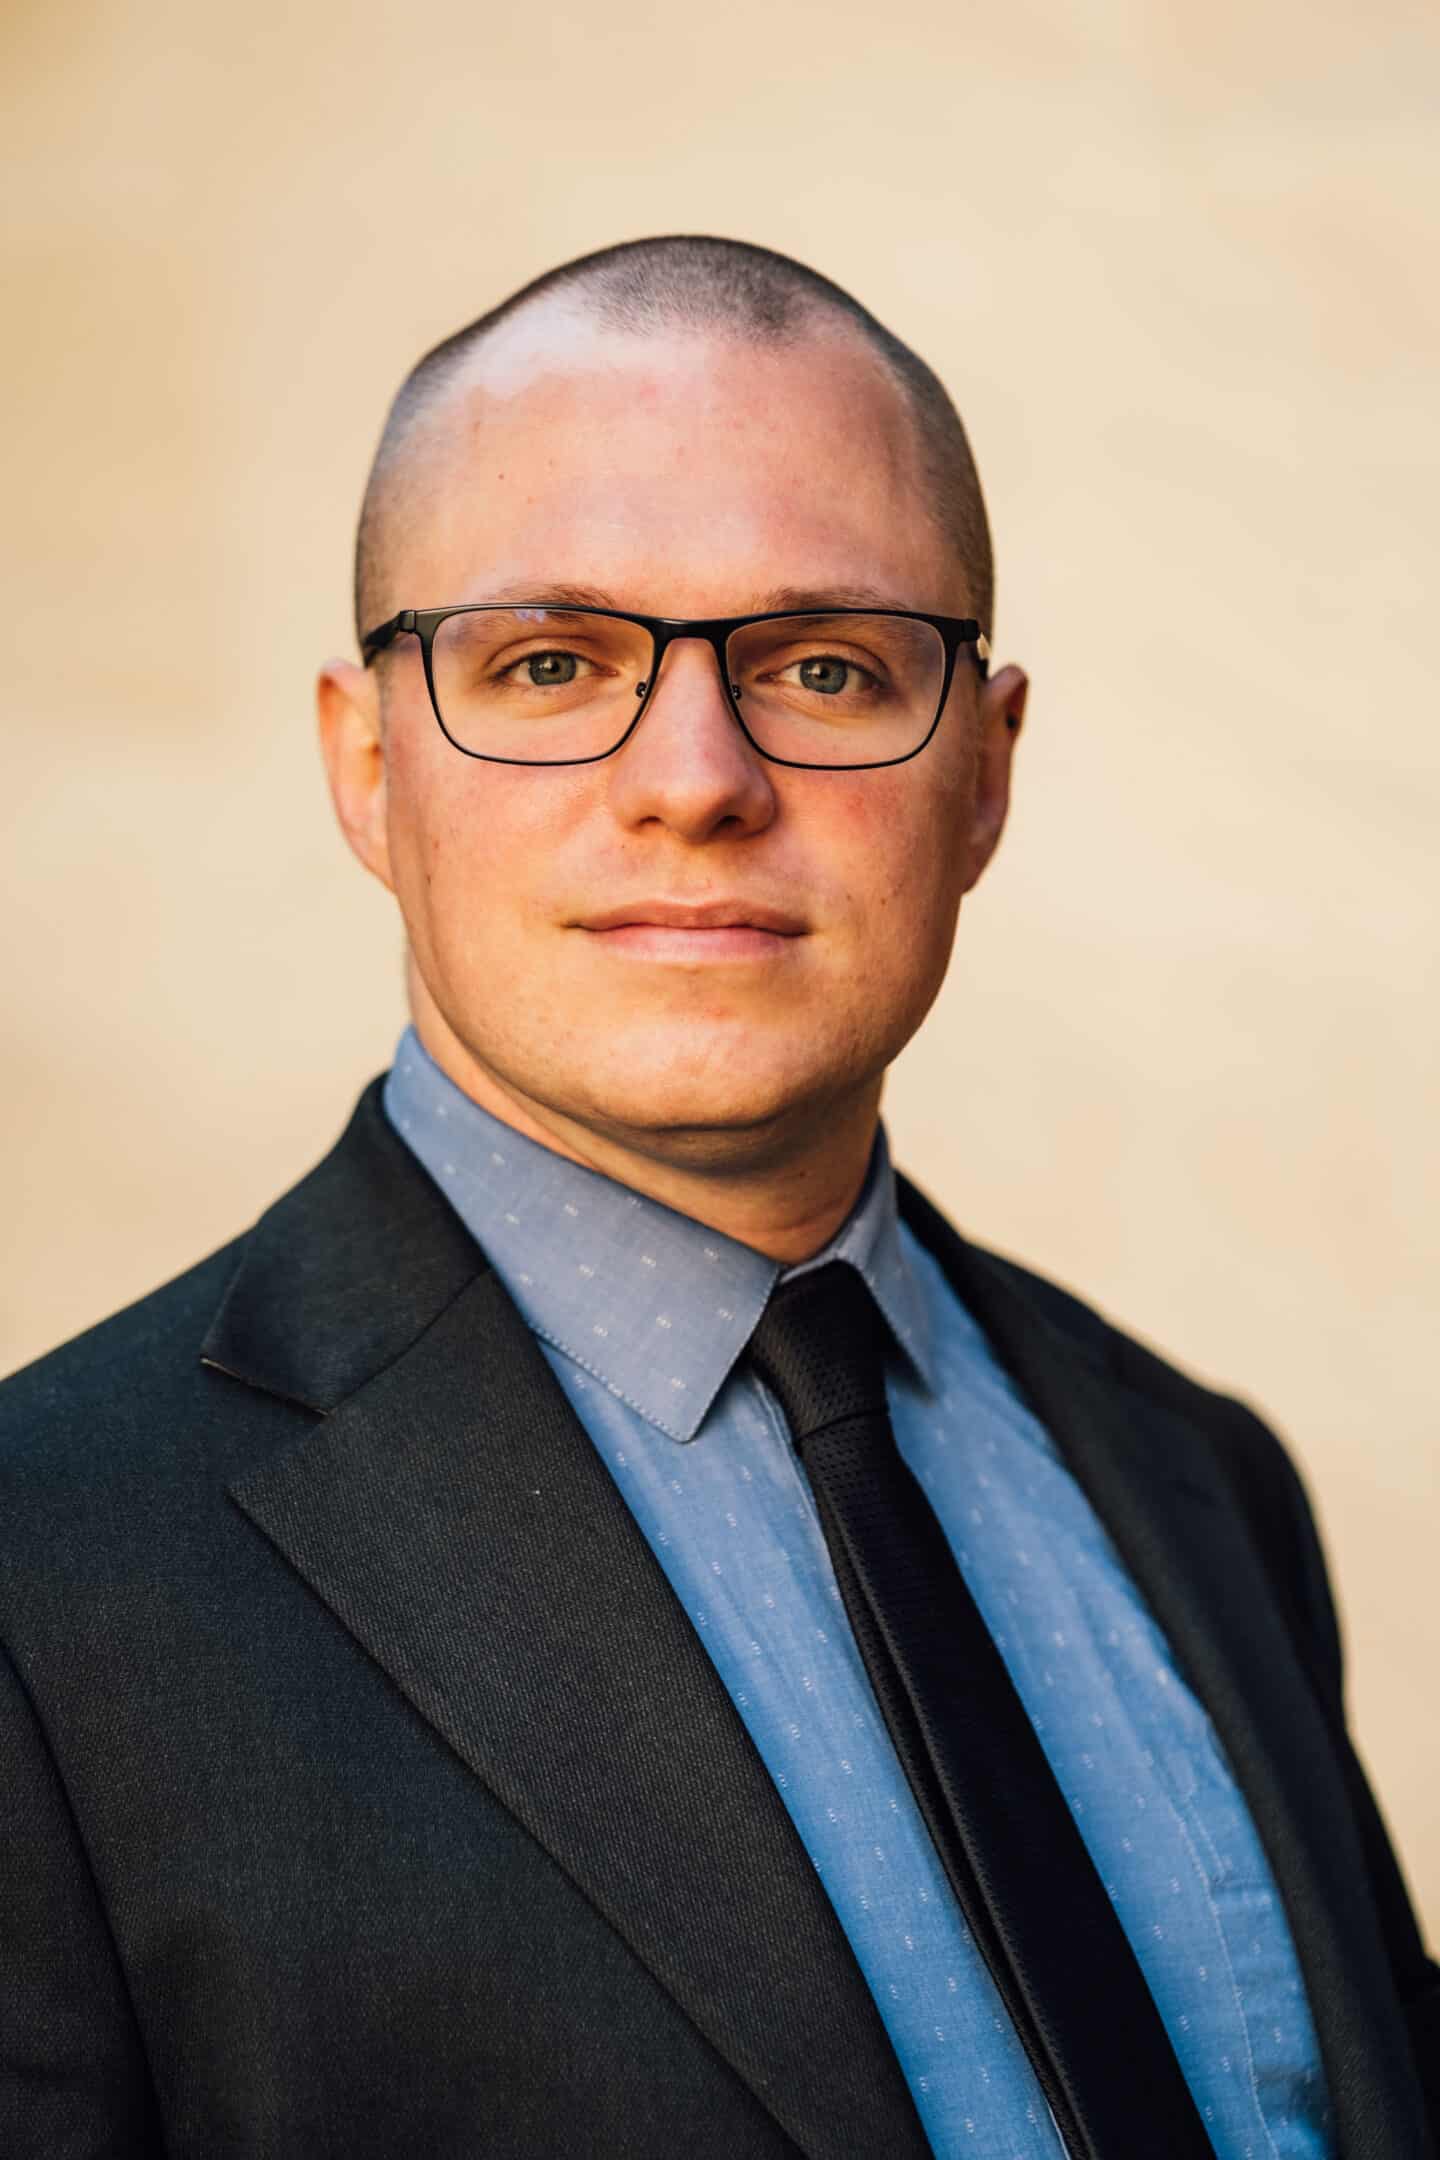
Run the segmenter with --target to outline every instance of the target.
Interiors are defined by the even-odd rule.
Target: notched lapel
[[[431,1288],[449,1299],[418,1333],[413,1309],[389,1331],[406,1345],[284,1453],[232,1481],[230,1495],[466,1763],[563,1868],[812,2160],[865,2151],[919,2160],[930,2151],[874,2002],[777,1792],[695,1632],[513,1303],[472,1245],[472,1280],[456,1294],[444,1267]],[[243,1338],[254,1385],[272,1371],[249,1305],[235,1294],[209,1355]],[[287,1391],[312,1399],[316,1384],[290,1352]],[[331,1376],[344,1361],[333,1347],[320,1361]],[[375,1255],[358,1272],[373,1286]]]
[[[329,1411],[414,1343],[442,1308],[490,1265],[456,1213],[388,1123],[382,1104],[382,1081],[376,1078],[363,1093],[345,1130],[330,1154],[264,1214],[246,1241],[238,1268],[202,1345],[202,1361],[266,1391],[319,1411]]]

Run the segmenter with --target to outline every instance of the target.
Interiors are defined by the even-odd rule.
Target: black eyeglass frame
[[[646,709],[669,645],[682,638],[700,638],[711,646],[727,703],[743,734],[759,755],[778,765],[807,770],[872,770],[909,761],[923,750],[934,735],[949,696],[957,654],[962,645],[970,651],[981,680],[987,676],[991,649],[979,621],[898,608],[845,606],[777,610],[726,618],[665,618],[556,601],[520,600],[402,610],[361,638],[361,655],[366,667],[401,634],[414,634],[420,641],[424,673],[434,716],[446,738],[461,754],[484,761],[533,767],[586,765],[613,756],[628,742]],[[450,731],[441,712],[433,672],[433,642],[440,625],[452,615],[479,612],[513,612],[529,608],[630,622],[648,632],[652,646],[651,670],[635,688],[638,701],[634,716],[614,746],[590,758],[546,759],[505,758],[467,748]],[[899,758],[832,765],[785,759],[765,750],[748,728],[725,662],[725,644],[734,632],[756,623],[784,620],[813,620],[817,615],[858,617],[891,616],[928,623],[940,635],[944,649],[944,673],[934,717],[920,744]]]

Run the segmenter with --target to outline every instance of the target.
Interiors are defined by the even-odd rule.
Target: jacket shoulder
[[[130,1406],[168,1394],[175,1371],[196,1366],[205,1330],[238,1266],[247,1238],[242,1234],[152,1291],[0,1380],[0,1463],[73,1430],[91,1431],[110,1424]]]
[[[985,1265],[1003,1273],[1012,1285],[1049,1323],[1119,1383],[1151,1403],[1184,1417],[1204,1434],[1225,1485],[1272,1571],[1287,1586],[1289,1601],[1316,1643],[1328,1685],[1339,1693],[1343,1659],[1334,1601],[1310,1492],[1287,1444],[1244,1395],[1205,1383],[1148,1340],[1126,1328],[1070,1288],[1001,1253],[972,1246],[971,1252]]]
[[[1276,1436],[1241,1395],[1205,1382],[1183,1364],[1144,1336],[1125,1327],[1110,1314],[1069,1287],[1006,1255],[976,1247],[988,1265],[1007,1276],[1012,1284],[1059,1331],[1122,1382],[1148,1398],[1209,1427],[1244,1428],[1249,1442],[1281,1446]]]
[[[1048,1330],[1100,1372],[1110,1384],[1185,1420],[1203,1439],[1215,1471],[1291,1607],[1316,1642],[1329,1685],[1339,1688],[1341,1651],[1334,1605],[1309,1493],[1284,1441],[1243,1396],[1211,1385],[1069,1287],[1010,1256],[964,1238],[925,1194],[902,1174],[897,1187],[902,1218],[946,1268],[959,1294],[985,1307],[996,1297],[1008,1310],[1028,1313],[1041,1336]]]
[[[1242,1457],[1249,1451],[1271,1458],[1287,1454],[1276,1434],[1243,1397],[1204,1382],[1146,1338],[1128,1329],[1072,1288],[1005,1253],[964,1237],[908,1179],[901,1179],[902,1218],[943,1263],[961,1295],[990,1279],[1002,1285],[1010,1302],[1020,1303],[1106,1374],[1152,1402],[1176,1412],[1208,1431],[1230,1436]]]
[[[1267,1481],[1297,1476],[1289,1451],[1275,1430],[1243,1394],[1207,1383],[1145,1337],[1130,1330],[1071,1289],[1006,1256],[987,1251],[986,1262],[1004,1272],[1049,1322],[1124,1384],[1151,1401],[1182,1414],[1207,1430],[1234,1473],[1249,1471]]]
[[[318,1272],[310,1230],[314,1196],[337,1188],[350,1195],[361,1217],[383,1211],[386,1194],[368,1168],[380,1122],[378,1078],[366,1089],[337,1143],[237,1236],[155,1289],[0,1381],[0,1471],[38,1448],[53,1451],[66,1433],[109,1433],[160,1424],[193,1404],[195,1388],[205,1386],[200,1356],[210,1330],[248,1263],[258,1254],[271,1273],[285,1273],[277,1295],[294,1320],[328,1288],[322,1261],[318,1286],[306,1280]],[[372,1145],[356,1149],[353,1136],[362,1128]],[[393,1161],[382,1156],[393,1183],[397,1176]]]
[[[379,1077],[367,1086],[331,1149],[241,1234],[160,1287],[0,1382],[0,1572],[9,1583],[96,1579],[126,1554],[194,1550],[232,1510],[228,1482],[398,1357],[486,1263],[453,1209],[387,1122]]]

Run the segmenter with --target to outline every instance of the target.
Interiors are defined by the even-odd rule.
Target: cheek
[[[394,744],[389,766],[388,809],[390,847],[404,910],[423,908],[435,919],[453,910],[456,926],[473,935],[483,924],[520,911],[538,865],[550,856],[562,831],[571,787],[537,784],[533,774],[464,757],[437,736],[438,748],[427,737],[403,736]]]
[[[908,926],[910,934],[952,923],[961,890],[966,775],[939,764],[923,777],[928,785],[917,785],[919,762],[850,778],[828,807],[826,847],[831,860],[843,865],[844,882],[854,898],[862,935],[889,943]]]
[[[437,880],[448,880],[460,858],[456,843],[456,789],[445,782],[455,780],[438,762],[428,744],[423,749],[413,736],[393,741],[388,760],[388,837],[402,909],[413,931],[415,912],[423,913]]]

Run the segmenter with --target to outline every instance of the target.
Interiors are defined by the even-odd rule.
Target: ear
[[[336,816],[347,843],[363,865],[393,891],[388,849],[386,776],[379,687],[374,671],[345,660],[332,660],[321,669],[317,684],[317,709],[321,748]]]
[[[1022,725],[1029,688],[1028,678],[1018,666],[1008,665],[986,678],[980,688],[975,786],[971,824],[968,836],[969,864],[964,891],[968,892],[981,876],[999,842],[1008,811],[1013,751]]]

